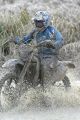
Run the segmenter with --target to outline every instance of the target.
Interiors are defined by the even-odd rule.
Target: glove
[[[43,41],[37,45],[40,47],[42,46],[45,47],[51,48],[55,49],[55,48],[52,41],[50,40],[45,40],[47,41]]]
[[[9,41],[7,42],[12,42],[16,44],[18,44],[20,40],[19,37],[11,37]]]
[[[55,49],[53,45],[52,41],[48,42],[47,41],[46,46],[47,48],[51,48]]]
[[[17,35],[13,41],[15,44],[19,44],[20,40],[20,39]]]
[[[45,47],[50,48],[56,49],[55,48],[53,44],[53,41],[49,40],[48,39],[45,43]]]

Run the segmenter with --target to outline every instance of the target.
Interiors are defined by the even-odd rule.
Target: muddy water
[[[69,91],[65,91],[64,87],[63,87],[62,83],[59,83],[54,86],[55,87],[51,86],[48,88],[43,92],[39,87],[35,89],[32,88],[25,92],[23,96],[21,96],[19,103],[19,105],[10,110],[6,112],[1,112],[0,115],[0,120],[69,120],[80,120],[80,82],[79,80],[75,80],[76,76],[76,74],[75,73],[73,77],[73,75],[69,73],[68,75],[71,79],[72,87]]]

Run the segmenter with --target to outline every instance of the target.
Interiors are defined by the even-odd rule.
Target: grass
[[[63,6],[61,7],[60,7],[55,10],[53,8],[53,22],[54,26],[56,26],[60,32],[61,32],[65,41],[65,44],[77,41],[79,41],[80,37],[80,21],[79,23],[80,17],[78,7],[75,8],[75,6],[71,8],[71,10],[68,8],[71,6],[64,4],[65,5],[61,4]],[[7,38],[12,35],[17,36],[24,35],[22,34],[27,34],[27,30],[30,29],[31,26],[27,27],[28,25],[31,21],[30,21],[31,19],[29,14],[27,10],[28,9],[22,8],[19,14],[14,13],[11,11],[7,13],[6,11],[2,14],[0,14],[0,39],[5,40],[3,39]],[[55,2],[54,0],[53,3]],[[73,12],[74,10],[74,14]]]
[[[21,36],[21,35],[26,33],[27,31],[26,30],[26,26],[29,24],[30,18],[29,14],[26,9],[21,9],[20,13],[19,14],[15,14],[12,12],[11,12],[7,14],[6,13],[1,15],[0,16],[2,19],[0,21],[0,42],[4,41],[10,37],[11,36]]]
[[[70,44],[76,42],[80,40],[80,16],[79,11],[77,6],[77,4],[75,8],[75,6],[71,7],[71,9],[68,8],[71,6],[66,5],[66,2],[65,5],[61,4],[63,6],[59,8],[56,8],[56,11],[54,8],[50,10],[53,10],[53,17],[52,21],[54,26],[57,27],[58,30],[62,33],[65,43],[65,44],[69,44],[70,42]],[[31,31],[31,18],[27,10],[27,9],[22,8],[18,14],[14,12],[10,11],[6,12],[6,11],[1,14],[0,12],[0,16],[0,42],[1,44],[5,41],[9,39],[10,36],[22,36],[26,34]],[[67,48],[71,46],[69,46],[65,49],[69,49]],[[46,0],[46,2],[47,4],[47,0]],[[70,51],[72,50],[71,48]],[[32,13],[33,15],[33,12]]]
[[[57,27],[62,34],[64,38],[65,43],[69,43],[79,41],[80,39],[80,33],[79,35],[80,31],[80,23],[79,22],[80,16],[77,16],[75,22],[74,20],[72,21],[71,19],[61,15],[57,12],[54,14],[53,21],[54,25]]]
[[[53,26],[54,24],[57,28],[62,34],[66,45],[62,47],[61,51],[60,49],[60,54],[59,56],[61,60],[66,60],[75,59],[75,58],[78,54],[79,52],[80,54],[80,33],[79,35],[80,31],[80,21],[79,23],[80,16],[76,15],[73,15],[73,17],[69,16],[71,15],[67,16],[63,14],[61,13],[63,12],[59,13],[59,11],[56,11],[54,15],[53,16],[53,22],[52,20],[53,24]]]

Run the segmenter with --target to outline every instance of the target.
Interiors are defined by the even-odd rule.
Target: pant
[[[56,55],[52,55],[48,56],[40,58],[40,80],[42,85],[45,86],[43,85],[48,85],[52,83],[53,81],[54,83],[53,77],[53,73],[56,72],[56,68],[58,61],[58,59]]]

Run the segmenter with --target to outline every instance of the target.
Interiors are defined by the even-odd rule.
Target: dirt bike
[[[47,40],[46,43],[41,43],[36,46],[27,45],[25,50],[26,56],[26,62],[25,62],[20,59],[11,59],[5,62],[2,66],[2,71],[0,77],[0,82],[1,94],[2,96],[6,94],[7,94],[7,88],[10,88],[12,82],[15,81],[15,84],[19,86],[17,87],[19,92],[20,97],[21,95],[24,91],[30,87],[34,87],[34,88],[40,84],[41,86],[42,82],[43,82],[43,86],[45,85],[45,81],[42,81],[39,79],[40,65],[40,63],[36,53],[37,49],[36,48],[40,47],[44,44],[45,47],[47,42],[48,43],[51,41]],[[53,84],[58,81],[61,81],[62,80],[64,84],[65,88],[70,87],[70,82],[67,76],[66,77],[67,66],[70,67],[74,68],[73,62],[72,64],[70,61],[64,62],[66,61],[58,61],[58,63],[55,69],[56,69],[56,72],[53,72],[53,79],[51,83],[52,84]],[[53,45],[52,47],[54,47]]]
[[[2,73],[1,77],[0,78],[0,86],[1,84],[0,89],[1,87],[4,83],[5,81],[9,81],[8,82],[10,86],[10,84],[14,78],[16,83],[19,82],[23,81],[23,79],[28,80],[26,81],[30,83],[28,84],[32,84],[32,86],[35,86],[41,82],[39,81],[37,81],[37,80],[39,76],[39,68],[40,70],[39,66],[40,68],[38,57],[37,58],[34,54],[34,50],[38,47],[42,47],[40,46],[44,44],[45,47],[47,42],[48,43],[51,41],[47,40],[46,40],[45,44],[44,42],[39,43],[39,45],[37,45],[37,46],[33,48],[33,46],[27,45],[26,48],[26,62],[24,62],[20,59],[11,59],[5,62],[2,66],[2,71],[4,71],[5,71],[3,75],[3,72]],[[65,77],[63,79],[59,79],[63,81],[65,87],[69,87],[70,85],[70,84],[69,80],[67,76],[63,76]],[[62,62],[59,61],[58,63],[59,63],[57,67],[59,68],[60,64],[62,65]],[[56,82],[54,79],[54,83]],[[35,83],[36,85],[33,84]]]

